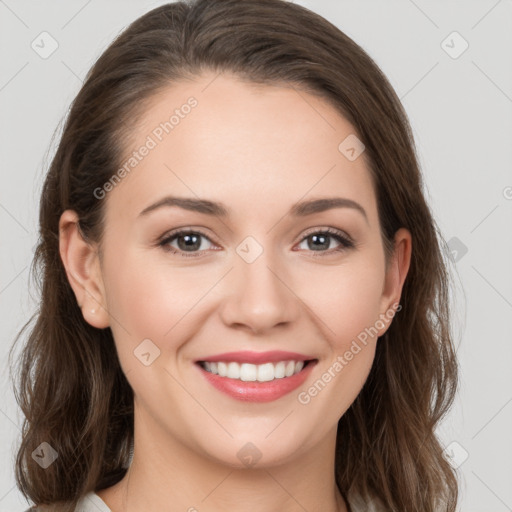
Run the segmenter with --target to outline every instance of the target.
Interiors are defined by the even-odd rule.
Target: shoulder
[[[91,491],[81,498],[76,507],[75,512],[112,512],[110,508],[106,504],[97,494]]]
[[[356,496],[352,496],[348,499],[350,506],[351,512],[387,512],[381,501],[377,499],[366,500],[359,495],[354,495]]]
[[[75,509],[75,512],[112,512],[111,510],[99,496],[95,493],[91,491],[85,495],[79,500]],[[48,505],[44,506],[43,505],[39,506],[34,506],[28,509],[24,512],[50,512],[52,506]]]

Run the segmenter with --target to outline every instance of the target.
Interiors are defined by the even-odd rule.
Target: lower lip
[[[298,373],[290,377],[286,377],[266,382],[262,382],[254,381],[248,382],[217,375],[207,371],[196,363],[201,372],[210,384],[220,391],[238,400],[249,402],[268,402],[276,400],[298,388],[307,378],[311,372],[317,361],[311,361]]]

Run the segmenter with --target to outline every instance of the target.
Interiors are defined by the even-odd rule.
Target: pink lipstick
[[[208,356],[196,361],[196,365],[207,381],[218,390],[238,400],[253,402],[267,402],[275,400],[291,392],[305,382],[318,360],[310,356],[293,352],[277,351],[265,352],[241,351]]]

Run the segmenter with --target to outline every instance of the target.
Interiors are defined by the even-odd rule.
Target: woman
[[[456,511],[457,481],[434,430],[451,405],[457,386],[457,365],[450,332],[448,275],[441,248],[441,237],[422,192],[422,181],[408,119],[392,87],[372,59],[338,28],[305,8],[282,0],[199,0],[162,5],[136,20],[107,49],[92,68],[71,109],[43,189],[40,212],[40,241],[33,261],[42,278],[41,308],[22,355],[17,397],[26,419],[16,466],[18,487],[43,510],[158,511],[162,510],[341,511]]]

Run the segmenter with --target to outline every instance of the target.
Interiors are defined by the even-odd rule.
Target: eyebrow
[[[151,212],[164,207],[176,207],[204,214],[225,218],[230,215],[230,210],[223,203],[210,201],[203,199],[171,196],[167,196],[150,205],[140,212],[139,217],[148,215]],[[296,202],[290,209],[290,215],[298,217],[303,217],[335,208],[350,208],[354,209],[362,214],[368,224],[368,218],[365,209],[358,203],[348,198],[334,197],[330,197]]]

